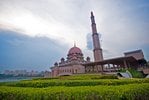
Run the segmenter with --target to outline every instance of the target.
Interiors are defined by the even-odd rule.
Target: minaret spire
[[[76,47],[76,42],[74,40],[74,47]]]
[[[96,27],[95,19],[92,11],[91,12],[91,21],[92,33],[93,43],[94,51],[93,49],[94,56],[94,60],[97,61],[102,61],[103,60],[102,47],[101,49],[99,38]]]
[[[94,16],[92,10],[91,12],[91,17],[92,29],[92,33],[97,33],[96,25]]]

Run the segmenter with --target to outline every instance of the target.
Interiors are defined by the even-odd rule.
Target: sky
[[[73,46],[75,41],[77,46],[83,51],[84,57],[90,56],[93,62],[92,32],[91,31],[90,12],[93,11],[94,12],[97,28],[100,38],[101,45],[103,50],[103,54],[105,59],[123,56],[124,52],[142,49],[144,53],[146,59],[149,60],[149,10],[149,0],[0,0],[0,72],[6,70],[17,70],[15,69],[23,70],[21,69],[30,70],[50,70],[50,68],[55,62],[59,62],[62,57],[66,59],[68,51]]]

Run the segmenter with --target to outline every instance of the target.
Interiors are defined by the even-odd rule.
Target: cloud
[[[49,66],[50,68],[57,60],[58,62],[60,58],[67,54],[67,52],[66,52],[68,48],[66,44],[61,45],[60,43],[56,42],[56,40],[53,40],[46,37],[30,37],[26,35],[22,35],[15,32],[9,31],[0,31],[0,51],[1,49],[0,56],[0,65],[1,69],[0,70],[9,69],[16,69],[39,70],[49,70]]]
[[[83,42],[78,45],[80,46],[83,48],[84,48],[85,38],[86,32],[83,32],[83,30],[85,30],[84,26],[82,26],[79,20],[81,20],[79,16],[76,16],[77,14],[75,10],[76,6],[72,3],[79,4],[76,2],[70,2],[66,0],[57,2],[58,1],[52,0],[48,1],[38,0],[40,1],[31,0],[27,0],[23,2],[19,0],[14,0],[10,1],[6,0],[7,1],[2,1],[0,5],[1,5],[0,11],[2,11],[0,20],[1,26],[3,25],[6,29],[6,27],[11,30],[16,31],[20,33],[26,34],[30,36],[36,36],[40,35],[41,36],[46,36],[55,39],[59,39],[59,41],[65,42],[69,44],[70,45],[74,42],[72,41],[77,41],[77,42],[81,41]],[[80,35],[82,37],[78,37],[76,34]],[[62,10],[58,10],[58,8],[60,9]],[[78,22],[76,21],[77,19],[78,21]],[[81,29],[82,31],[82,32],[80,31]]]
[[[80,47],[84,53],[85,56],[89,55],[92,56],[92,45],[91,47],[92,42],[91,38],[88,33],[91,33],[90,18],[90,11],[94,11],[98,33],[102,34],[101,35],[101,45],[104,52],[104,57],[109,58],[119,56],[123,56],[123,52],[138,49],[143,49],[143,50],[148,60],[149,59],[149,55],[147,46],[149,45],[148,37],[149,37],[148,31],[149,27],[149,1],[145,0],[137,0],[133,1],[127,0],[124,1],[120,0],[62,0],[58,1],[54,0],[23,0],[25,1],[19,0],[0,0],[0,29],[11,30],[9,36],[11,36],[12,32],[29,37],[29,41],[30,47],[34,45],[36,39],[41,41],[41,45],[46,46],[48,42],[43,42],[41,37],[47,40],[52,40],[56,44],[61,47],[57,52],[63,51],[66,55],[67,50],[73,46],[74,41],[76,41],[78,47]],[[15,47],[28,43],[25,39],[25,41],[19,38],[7,40],[7,43],[12,45]],[[36,50],[41,52],[41,48],[38,50],[39,47],[36,44]],[[60,46],[67,43],[66,47]],[[49,44],[51,47],[55,45]],[[55,57],[59,57],[58,53]],[[35,41],[30,41],[33,39]],[[48,52],[50,53],[54,51]]]

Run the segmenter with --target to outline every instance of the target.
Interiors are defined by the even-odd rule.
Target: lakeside
[[[41,78],[39,77],[24,77],[18,76],[20,77],[10,77],[0,78],[0,82],[12,82],[24,80],[31,80],[35,78]]]

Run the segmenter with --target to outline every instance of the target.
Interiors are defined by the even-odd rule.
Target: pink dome
[[[81,49],[75,46],[73,47],[69,50],[68,54],[72,54],[75,53],[73,54],[78,53],[82,54],[82,53]]]

